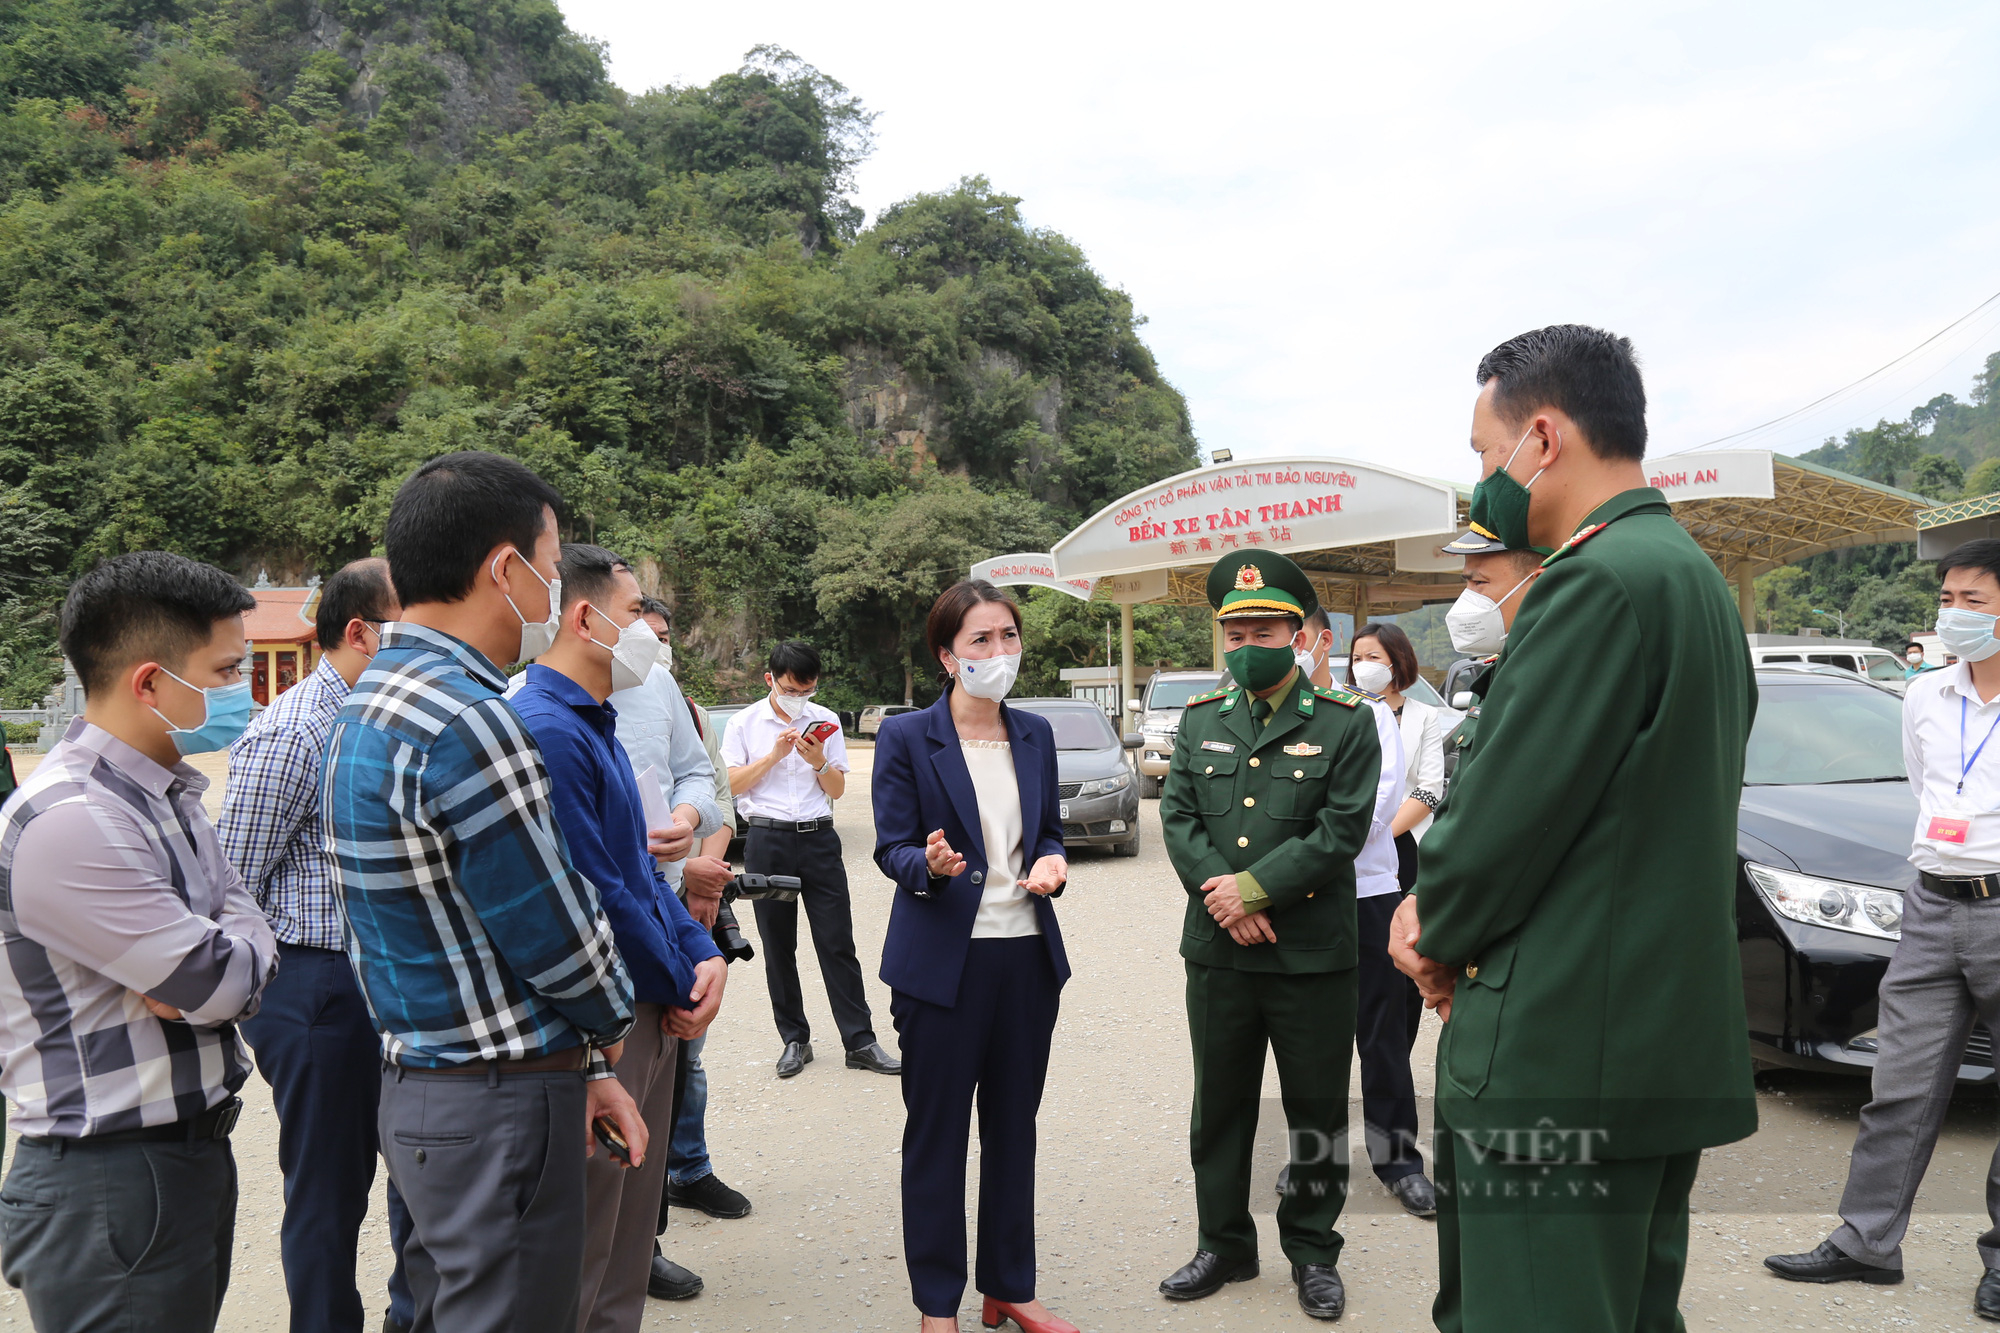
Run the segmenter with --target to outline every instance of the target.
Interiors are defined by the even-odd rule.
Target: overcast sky
[[[612,77],[628,90],[713,79],[759,42],[782,45],[848,86],[878,113],[876,151],[859,172],[859,203],[869,211],[978,173],[1022,200],[1027,220],[1075,239],[1104,278],[1130,293],[1165,373],[1186,396],[1205,448],[1338,454],[1452,479],[1474,475],[1465,444],[1477,358],[1500,339],[1549,322],[1591,322],[1633,337],[1648,375],[1654,455],[1691,447],[1792,411],[1893,360],[2000,289],[2000,5],[1811,3],[1306,5],[794,3],[638,6],[627,0],[561,0],[573,29],[608,42]],[[1814,416],[1741,442],[1795,452],[1948,391],[1965,397],[1973,372],[2000,343],[2000,302],[1892,374]]]

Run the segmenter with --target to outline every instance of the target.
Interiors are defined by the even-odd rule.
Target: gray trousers
[[[1850,1258],[1885,1267],[1902,1266],[1901,1246],[1915,1196],[1931,1158],[1975,1015],[2000,1033],[2000,900],[1956,900],[1918,884],[1906,891],[1902,932],[1880,988],[1878,1058],[1873,1074],[1871,1099],[1862,1112],[1840,1211],[1844,1223],[1830,1238]],[[1986,1195],[1991,1226],[1977,1246],[1986,1267],[2000,1267],[2000,1147],[1989,1167]]]
[[[662,1006],[650,1003],[635,1004],[635,1020],[614,1073],[636,1103],[650,1135],[643,1167],[618,1167],[599,1143],[585,1166],[587,1227],[577,1327],[581,1333],[637,1333],[643,1320],[652,1253],[659,1222],[674,1123],[672,1113],[677,1040],[661,1030]]]
[[[30,1319],[38,1333],[104,1333],[143,1329],[150,1333],[213,1333],[229,1280],[237,1196],[237,1172],[227,1139],[193,1143],[52,1144],[22,1139],[0,1194],[0,1275],[25,1294]]]
[[[576,1323],[584,1234],[585,1094],[582,1072],[455,1074],[391,1068],[384,1069],[378,1117],[381,1150],[413,1221],[404,1259],[415,1306],[413,1333],[571,1333]]]

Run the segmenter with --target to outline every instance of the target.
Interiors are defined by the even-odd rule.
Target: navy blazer
[[[936,1006],[954,1006],[988,867],[974,787],[949,710],[949,692],[926,710],[884,718],[876,740],[871,777],[871,796],[877,833],[874,861],[897,885],[879,976],[891,988]],[[1050,723],[1040,716],[1003,705],[1000,710],[1011,743],[1022,810],[1023,874],[1045,855],[1064,855],[1054,739]],[[924,851],[930,832],[942,828],[951,847],[965,858],[965,871],[936,885],[932,898],[917,896],[932,889]],[[1046,895],[1030,895],[1059,984],[1071,976],[1053,905]]]

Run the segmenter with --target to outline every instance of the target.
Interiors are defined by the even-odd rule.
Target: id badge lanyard
[[[1961,694],[1961,718],[1960,731],[1961,753],[1961,773],[1956,786],[1956,795],[1962,797],[1966,778],[1988,743],[1992,738],[1996,729],[2000,729],[2000,715],[1997,715],[1984,737],[1968,759],[1965,752],[1966,734],[1967,702]]]
[[[1962,799],[1966,778],[2000,725],[2000,716],[1996,716],[1985,736],[1969,756],[1965,752],[1967,707],[1966,699],[1961,695],[1960,741],[1961,745],[1961,772],[1955,788],[1952,815],[1961,817],[1933,816],[1925,835],[1936,842],[1963,845],[1969,836],[1971,822]]]

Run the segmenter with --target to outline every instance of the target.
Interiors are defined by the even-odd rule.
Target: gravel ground
[[[1144,853],[1133,861],[1079,851],[1060,908],[1075,976],[1065,993],[1040,1125],[1039,1203],[1043,1301],[1088,1332],[1305,1329],[1275,1240],[1274,1195],[1263,1183],[1253,1197],[1264,1238],[1264,1277],[1189,1306],[1159,1298],[1156,1283],[1192,1254],[1195,1232],[1185,1133],[1191,1074],[1176,950],[1183,899],[1160,845],[1156,802],[1144,803]],[[650,1304],[646,1328],[683,1331],[915,1329],[902,1263],[897,1189],[901,1110],[896,1080],[844,1067],[809,950],[801,961],[820,1059],[795,1079],[779,1082],[771,1071],[778,1049],[759,963],[737,964],[707,1051],[710,1141],[718,1175],[754,1200],[749,1218],[724,1222],[677,1210],[667,1253],[704,1276],[707,1290],[687,1302]],[[1751,1140],[1711,1153],[1698,1186],[1684,1314],[1692,1329],[1873,1329],[1983,1327],[1968,1308],[1981,1269],[1973,1243],[1983,1230],[1983,1172],[1997,1133],[1991,1089],[1960,1093],[1924,1188],[1905,1258],[1910,1279],[1899,1288],[1803,1287],[1772,1279],[1758,1263],[1766,1253],[1808,1249],[1831,1230],[1864,1085],[1860,1081],[1786,1073],[1760,1077],[1763,1129]],[[1425,1330],[1436,1271],[1433,1225],[1408,1217],[1363,1169],[1343,1220],[1349,1310],[1341,1325],[1386,1330]],[[232,1333],[285,1328],[287,1307],[276,1238],[283,1205],[267,1089],[253,1077],[235,1144],[243,1183],[234,1278],[221,1328]],[[838,808],[855,904],[856,934],[882,1041],[894,1050],[886,989],[873,979],[892,890],[872,866],[866,747],[855,748],[856,775]],[[375,1310],[390,1265],[378,1187],[377,1207],[363,1236],[363,1289]],[[1268,1124],[1259,1148],[1258,1181],[1273,1180],[1282,1159],[1282,1129]],[[1427,1096],[1438,1025],[1427,1015],[1417,1050],[1418,1090]],[[0,1326],[28,1324],[17,1293],[0,1294]],[[962,1327],[977,1329],[978,1298],[968,1291]],[[221,762],[205,756],[200,766],[220,777]]]

